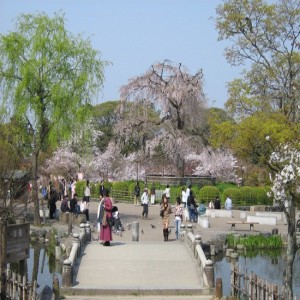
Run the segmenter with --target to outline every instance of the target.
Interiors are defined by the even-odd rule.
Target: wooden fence
[[[248,275],[246,269],[243,273],[239,271],[238,266],[233,266],[231,273],[231,296],[235,296],[239,299],[273,300],[292,300],[291,296],[286,289],[282,285],[281,289],[277,284],[270,283],[265,280],[260,278],[252,272]]]
[[[125,191],[123,191],[111,189],[110,195],[114,200],[119,201],[125,201],[131,203],[133,203],[133,199],[134,197],[133,192]]]
[[[0,291],[1,300],[2,299],[8,299],[15,300],[13,299],[24,300],[33,300],[37,299],[36,294],[36,292],[37,284],[35,280],[32,284],[27,281],[27,277],[26,275],[22,276],[16,273],[11,271],[10,269],[6,269],[6,276],[5,280],[6,288],[5,287],[6,292],[3,296]],[[1,292],[2,288],[0,288]],[[1,281],[0,284],[1,286]]]

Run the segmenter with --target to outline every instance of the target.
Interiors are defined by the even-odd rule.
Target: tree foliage
[[[75,36],[66,30],[64,17],[57,14],[52,18],[42,13],[36,15],[26,14],[21,15],[17,21],[15,31],[0,36],[0,84],[3,96],[2,105],[8,115],[23,120],[27,123],[32,141],[32,177],[34,181],[37,176],[38,158],[41,150],[46,149],[49,144],[56,144],[65,139],[76,128],[76,124],[83,122],[87,116],[92,98],[96,96],[103,83],[103,70],[106,63],[100,60],[100,53],[92,48],[89,39],[83,39],[81,35]],[[39,224],[38,211],[38,201],[37,186],[35,181],[34,188],[35,214],[35,222]]]
[[[250,64],[250,70],[244,72],[244,77],[229,84],[230,96],[226,106],[231,113],[237,116],[251,115],[255,111],[275,112],[279,110],[290,121],[295,122],[299,121],[300,67],[299,43],[300,25],[300,2],[293,0],[279,0],[275,2],[269,2],[261,0],[228,0],[217,7],[216,27],[219,34],[219,40],[229,40],[233,45],[226,48],[225,55],[229,63],[233,65]]]

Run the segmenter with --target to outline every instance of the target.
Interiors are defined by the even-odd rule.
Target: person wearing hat
[[[149,203],[148,190],[147,188],[144,188],[144,191],[141,198],[141,202],[143,207],[142,218],[144,218],[144,215],[146,219],[148,216],[148,207]]]

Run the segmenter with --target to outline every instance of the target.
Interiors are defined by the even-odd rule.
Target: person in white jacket
[[[141,202],[143,207],[142,218],[144,218],[144,215],[146,219],[148,216],[148,209],[149,203],[148,190],[149,189],[145,188],[141,198]]]

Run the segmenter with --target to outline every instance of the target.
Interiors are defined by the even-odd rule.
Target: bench
[[[235,225],[238,224],[246,224],[250,225],[250,231],[252,231],[253,230],[254,224],[259,224],[259,222],[255,222],[241,221],[228,221],[225,223],[230,224],[231,224],[231,230],[235,229]]]

